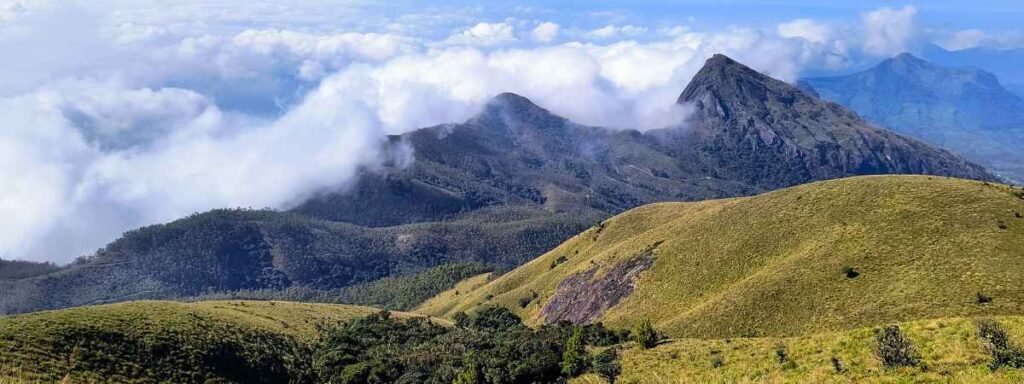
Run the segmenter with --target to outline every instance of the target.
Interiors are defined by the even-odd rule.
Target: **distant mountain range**
[[[1004,87],[1014,92],[1019,96],[1024,97],[1024,49],[1002,49],[983,47],[978,47],[960,50],[950,51],[933,44],[925,47],[922,52],[923,58],[937,64],[949,67],[975,67],[993,73],[1002,81]]]
[[[843,76],[803,79],[800,84],[810,88],[824,98],[847,106],[871,122],[952,150],[989,167],[1001,176],[1013,182],[1024,182],[1024,128],[1024,99],[1005,89],[994,74],[972,67],[947,67],[938,65],[904,53],[865,71]]]
[[[719,54],[708,60],[677,101],[694,107],[695,112],[682,126],[641,132],[582,126],[555,115],[518,95],[502,94],[490,101],[481,113],[463,123],[431,127],[391,138],[387,151],[396,152],[411,148],[414,159],[407,167],[396,163],[382,171],[367,171],[351,190],[320,196],[291,211],[217,210],[128,232],[95,255],[54,271],[39,267],[30,277],[0,279],[0,314],[145,298],[178,298],[244,290],[277,291],[299,287],[319,291],[328,291],[385,277],[415,273],[429,267],[448,263],[477,262],[508,269],[534,258],[604,218],[642,204],[663,201],[683,201],[749,195],[807,182],[854,175],[906,173],[993,179],[982,167],[916,140],[874,127],[848,110],[755,71]]]

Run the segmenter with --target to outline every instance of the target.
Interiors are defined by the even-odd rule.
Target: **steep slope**
[[[1024,190],[975,181],[923,176],[868,176],[814,183],[752,197],[689,203],[662,203],[640,207],[603,222],[537,259],[471,292],[449,293],[449,304],[432,302],[428,314],[444,316],[492,304],[511,307],[535,324],[563,320],[624,325],[646,316],[669,335],[704,338],[767,335],[791,335],[875,325],[895,321],[965,315],[1024,314],[1024,258]],[[978,303],[976,293],[995,298],[990,303]]]
[[[1013,49],[1004,49],[985,47],[979,47],[950,51],[930,43],[922,51],[923,58],[943,66],[952,67],[975,67],[994,74],[999,78],[1008,89],[1024,90],[1024,69],[1021,65],[1024,60],[1024,49],[1019,48]],[[1024,93],[1018,93],[1019,96],[1024,97]]]
[[[714,166],[723,177],[740,179],[773,189],[803,182],[860,174],[934,174],[970,178],[984,178],[988,176],[984,170],[942,150],[874,127],[837,104],[825,102],[795,87],[759,73],[722,55],[715,55],[697,74],[679,98],[679,103],[695,105],[697,111],[692,119],[694,145],[705,153],[714,155],[717,162]]]
[[[317,333],[317,326],[350,320],[378,311],[368,307],[280,302],[218,301],[192,303],[156,302],[143,301],[63,310],[0,318],[0,381],[10,378],[28,382],[241,382],[257,383],[311,382],[309,354]],[[396,316],[412,316],[396,312]]]
[[[514,267],[552,248],[600,219],[642,204],[749,195],[809,181],[861,174],[892,173],[922,173],[986,179],[992,177],[978,166],[921,143],[871,127],[837,105],[824,102],[720,55],[710,59],[678,100],[693,105],[698,113],[685,126],[644,132],[579,126],[514,94],[497,95],[479,114],[463,123],[430,127],[392,138],[386,150],[396,160],[382,169],[367,171],[351,190],[322,195],[288,212],[216,211],[127,233],[89,259],[53,273],[15,281],[0,281],[0,314],[140,298],[170,298],[228,291],[295,287],[333,289],[456,262],[478,262],[502,268]],[[412,161],[401,161],[411,151]]]
[[[1024,154],[1019,149],[1024,143],[1024,100],[1003,88],[994,75],[978,69],[966,67],[950,68],[939,66],[905,53],[887,60],[868,70],[845,76],[804,79],[803,83],[813,88],[821,97],[847,106],[874,123],[950,149],[978,162],[988,165],[996,171],[1017,181],[1024,180]]]

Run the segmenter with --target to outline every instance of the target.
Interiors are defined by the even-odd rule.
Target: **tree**
[[[648,318],[644,318],[633,325],[630,336],[631,341],[636,342],[646,349],[654,347],[658,342],[659,336]]]
[[[594,372],[611,384],[614,384],[618,376],[621,372],[621,368],[617,348],[609,348],[596,355],[593,360],[592,367]]]
[[[567,377],[573,377],[580,373],[586,368],[587,360],[587,353],[585,349],[584,339],[584,335],[582,327],[576,326],[572,330],[572,334],[567,340],[562,357],[562,374]]]

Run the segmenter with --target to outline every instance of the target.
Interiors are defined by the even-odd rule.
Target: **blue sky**
[[[64,262],[95,250],[129,229],[219,207],[288,208],[319,192],[346,188],[357,170],[377,167],[386,160],[377,150],[387,135],[467,119],[496,93],[517,92],[548,109],[582,124],[642,130],[679,124],[686,110],[674,101],[707,57],[722,52],[756,69],[789,82],[802,75],[851,72],[905,51],[918,52],[930,42],[953,48],[986,47],[1004,49],[1024,47],[1020,1],[768,1],[561,1],[493,1],[483,2],[363,1],[175,0],[0,0],[0,154],[0,217],[6,218],[0,237],[0,257]]]

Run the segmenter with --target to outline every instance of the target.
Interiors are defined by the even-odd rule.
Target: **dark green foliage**
[[[898,326],[893,325],[880,329],[875,329],[875,333],[876,345],[874,351],[877,358],[887,367],[916,366],[920,364],[920,359],[912,343],[900,330]]]
[[[514,328],[524,327],[520,318],[507,308],[503,307],[489,307],[482,310],[472,317],[469,323],[469,327],[477,330],[494,331],[501,331]]]
[[[711,362],[711,366],[714,368],[719,368],[724,367],[725,363],[724,359],[720,356],[716,356],[712,358]]]
[[[526,296],[520,298],[518,302],[520,308],[525,308],[534,300],[538,297],[538,293],[534,291],[530,295]]]
[[[589,326],[549,325],[536,330],[523,326],[519,318],[506,309],[489,308],[474,315],[469,315],[460,327],[448,328],[435,325],[423,319],[396,319],[383,312],[357,320],[343,326],[325,329],[322,341],[314,354],[313,366],[321,382],[342,383],[555,383],[583,372],[590,360],[586,353],[587,335],[605,332],[588,330]]]
[[[566,342],[562,357],[561,367],[562,369],[562,374],[568,377],[573,377],[583,372],[587,367],[589,356],[585,348],[584,339],[584,333],[582,327],[576,326],[572,328],[572,333]]]
[[[581,215],[553,214],[534,209],[494,208],[496,217],[475,214],[439,223],[426,223],[384,228],[370,228],[305,218],[294,214],[264,210],[217,210],[172,222],[131,231],[96,254],[54,272],[21,280],[0,280],[0,314],[26,312],[124,299],[167,299],[223,296],[280,299],[291,298],[338,303],[340,294],[362,303],[377,302],[396,308],[405,306],[427,292],[400,287],[407,282],[438,286],[446,279],[394,280],[377,285],[366,284],[385,277],[413,276],[433,267],[449,264],[469,264],[512,267],[552,248],[583,229],[593,220],[589,213]],[[386,299],[387,293],[396,290],[415,294],[399,296],[397,303]],[[340,289],[359,285],[347,293]]]
[[[631,330],[630,337],[631,341],[638,343],[641,346],[646,349],[652,348],[658,344],[659,336],[648,318],[644,318],[634,324]]]
[[[976,302],[979,304],[986,304],[992,302],[993,298],[991,296],[987,295],[982,292],[977,292],[976,295]]]
[[[427,299],[452,287],[465,278],[492,271],[493,268],[477,263],[462,263],[437,266],[412,275],[383,278],[372,282],[332,290],[320,290],[304,286],[296,286],[280,289],[243,290],[228,292],[207,294],[189,298],[190,301],[209,300],[274,300],[308,302],[356,304],[391,310],[410,310]]]
[[[856,269],[850,266],[847,266],[842,269],[842,273],[848,278],[852,279],[857,277],[861,274]]]
[[[791,359],[785,346],[783,345],[778,345],[775,350],[777,360],[781,364],[783,369],[787,370],[791,369],[795,369],[797,366],[795,362]]]
[[[993,358],[989,365],[993,371],[997,370],[1002,367],[1017,368],[1024,368],[1024,351],[1018,346],[1013,344],[1006,332],[998,322],[989,319],[985,319],[978,322],[978,329],[979,335],[986,343],[986,347]]]
[[[836,373],[842,373],[846,370],[845,369],[841,360],[838,356],[832,356],[831,358],[831,362],[834,369]]]
[[[621,371],[621,365],[619,360],[618,349],[614,347],[608,348],[594,356],[592,363],[592,371],[604,379],[610,384],[614,384]]]
[[[559,265],[560,265],[567,261],[567,259],[564,255],[560,255],[556,260],[552,261],[551,266],[550,264],[550,269],[553,269]]]
[[[8,260],[0,259],[0,280],[13,280],[27,278],[35,276],[42,275],[54,272],[60,269],[60,267],[50,262],[36,262],[16,260]]]
[[[470,324],[471,318],[464,312],[460,311],[453,316],[454,325],[459,328],[467,328]]]

